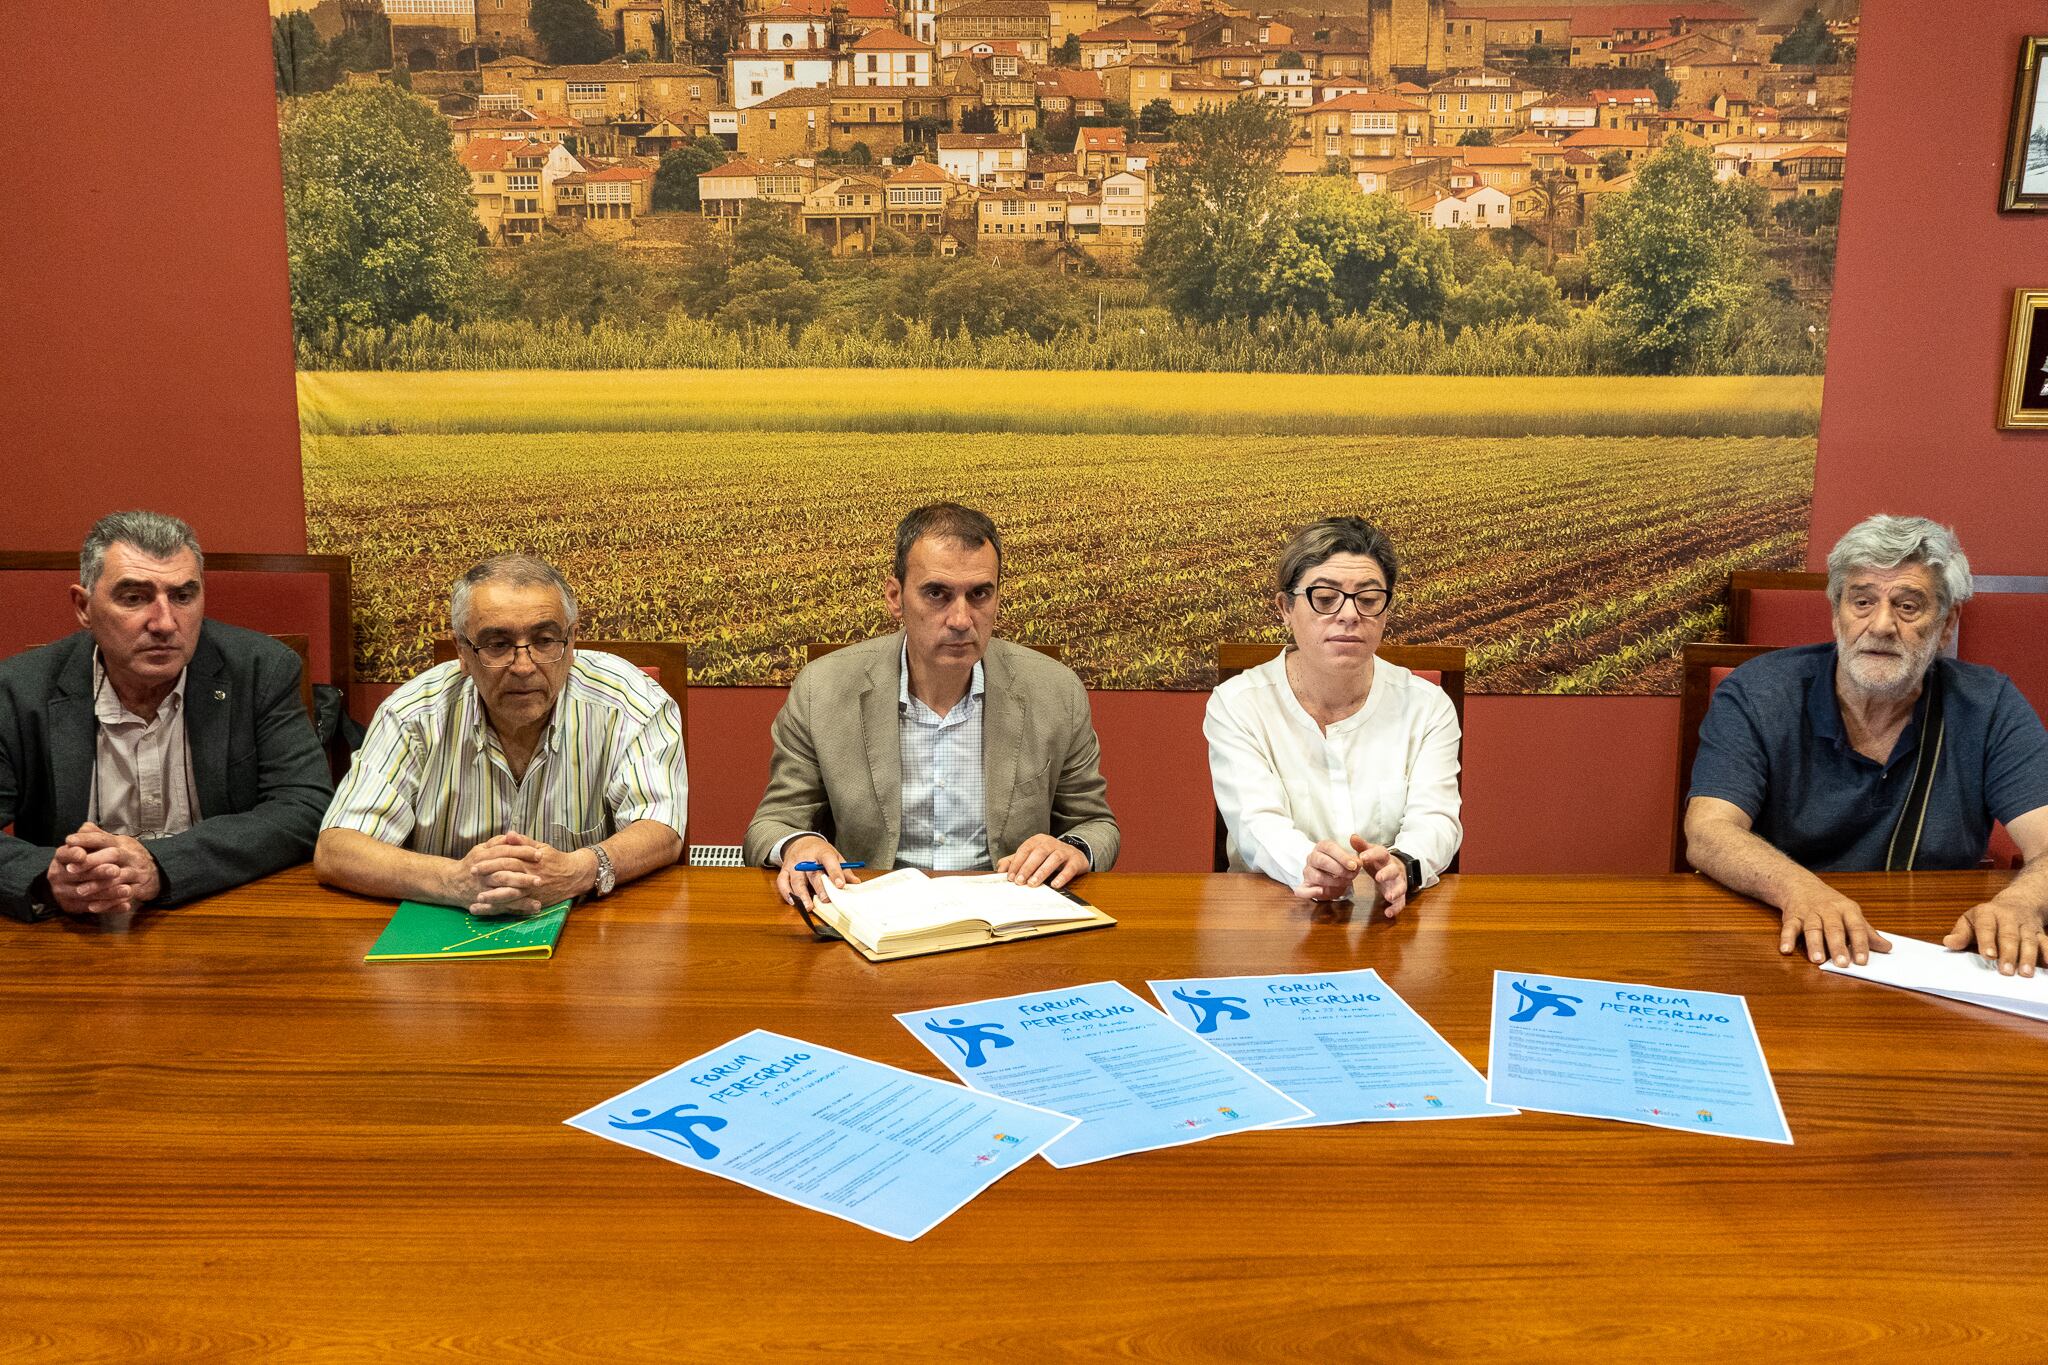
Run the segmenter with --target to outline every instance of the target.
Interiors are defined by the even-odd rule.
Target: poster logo
[[[1560,994],[1554,988],[1540,984],[1534,987],[1518,981],[1511,984],[1524,1001],[1524,1009],[1510,1016],[1510,1022],[1529,1022],[1548,1009],[1561,1017],[1573,1017],[1577,1012],[1571,1004],[1583,1003],[1583,998]]]
[[[1214,1034],[1222,1020],[1247,1020],[1252,1016],[1243,1007],[1244,997],[1213,996],[1206,989],[1197,989],[1192,997],[1176,988],[1171,995],[1189,1006],[1197,1024],[1195,1032],[1199,1034]]]
[[[943,1025],[929,1020],[922,1025],[928,1030],[946,1037],[962,1054],[964,1066],[970,1069],[982,1067],[986,1062],[985,1047],[1002,1048],[1014,1046],[1015,1040],[1005,1034],[1003,1025],[994,1023],[968,1025],[963,1019],[955,1018]]]
[[[633,1121],[608,1115],[610,1125],[616,1129],[647,1132],[679,1145],[686,1145],[700,1158],[707,1160],[717,1158],[720,1149],[699,1133],[699,1129],[717,1132],[727,1127],[730,1121],[722,1116],[684,1113],[699,1108],[693,1104],[681,1104],[656,1117],[648,1108],[632,1110]]]

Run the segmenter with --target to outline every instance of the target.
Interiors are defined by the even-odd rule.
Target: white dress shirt
[[[87,819],[109,833],[150,840],[185,832],[195,822],[198,802],[183,709],[187,671],[181,671],[173,691],[160,703],[154,718],[147,721],[129,711],[108,679],[96,648],[94,654],[94,703],[97,726],[95,762]]]
[[[1462,836],[1458,779],[1460,731],[1453,705],[1441,688],[1384,659],[1375,659],[1373,680],[1362,709],[1323,731],[1303,707],[1288,682],[1285,654],[1220,684],[1210,696],[1204,722],[1216,800],[1227,830],[1230,867],[1256,870],[1291,887],[1300,883],[1314,844],[1327,839],[1347,846],[1352,833],[1412,855],[1421,865],[1423,887],[1433,884],[1459,847]]]
[[[985,870],[991,867],[987,829],[984,764],[984,668],[976,661],[967,693],[942,717],[909,690],[906,641],[898,699],[901,800],[897,865],[937,871]]]

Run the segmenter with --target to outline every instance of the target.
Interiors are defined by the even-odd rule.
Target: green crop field
[[[1714,634],[1729,569],[1795,567],[1803,562],[1819,383],[1815,380],[1503,380],[861,372],[303,374],[300,379],[311,548],[354,557],[360,674],[395,681],[424,666],[445,618],[446,583],[475,558],[517,546],[554,559],[578,586],[586,635],[684,640],[699,684],[787,683],[807,641],[855,639],[889,628],[879,595],[895,519],[914,503],[949,496],[989,509],[1004,527],[1009,552],[1001,634],[1057,644],[1092,686],[1206,687],[1215,640],[1276,637],[1266,575],[1288,529],[1331,511],[1362,511],[1388,528],[1405,561],[1390,639],[1467,645],[1475,691],[1670,691],[1677,644]]]

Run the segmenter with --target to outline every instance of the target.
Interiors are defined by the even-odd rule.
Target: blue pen
[[[795,870],[806,872],[817,872],[826,870],[823,864],[807,860],[794,864]],[[864,861],[848,861],[840,863],[841,869],[851,869],[864,868],[866,865]]]

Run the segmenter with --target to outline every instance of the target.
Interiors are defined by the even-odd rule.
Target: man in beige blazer
[[[996,870],[1023,884],[1063,886],[1084,872],[1113,865],[1120,837],[1108,804],[1086,692],[1070,669],[1034,651],[991,638],[998,610],[1002,551],[999,533],[984,513],[942,502],[912,511],[898,527],[895,561],[884,596],[902,631],[845,648],[812,662],[799,674],[775,723],[770,780],[744,840],[747,862],[779,869],[776,887],[787,903],[809,905],[825,884],[859,880],[842,863],[861,860],[873,869]]]

